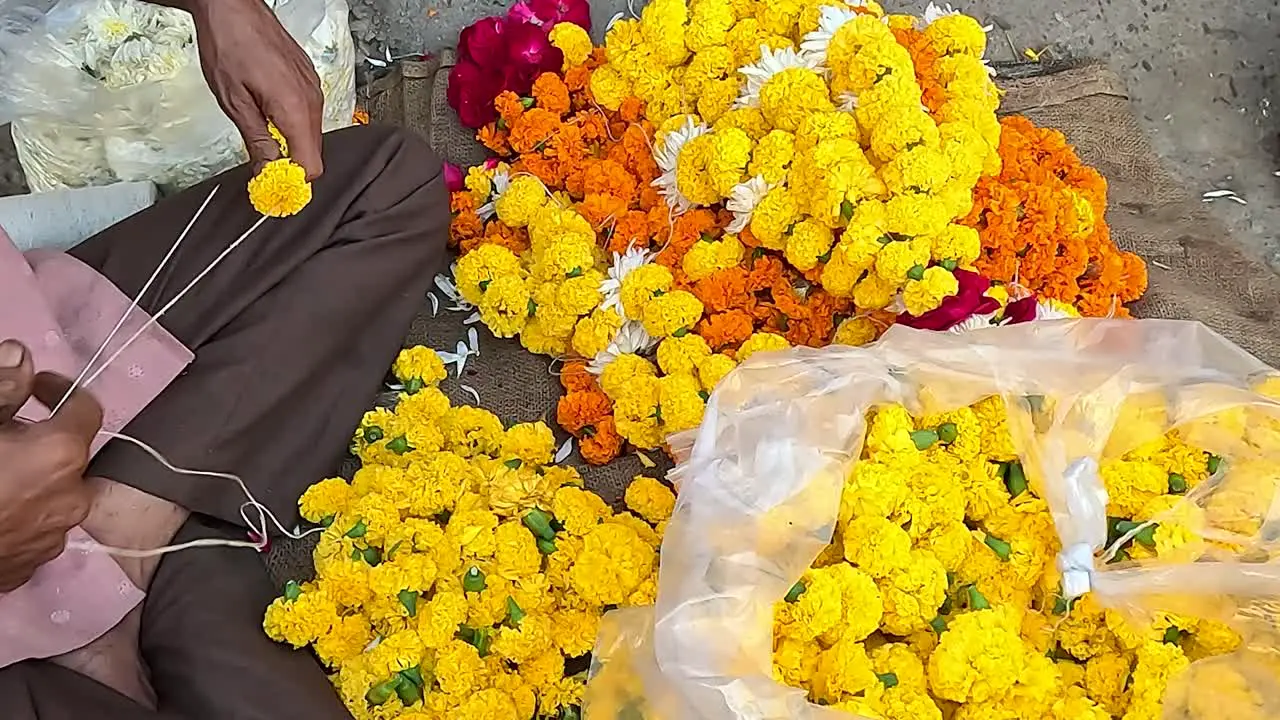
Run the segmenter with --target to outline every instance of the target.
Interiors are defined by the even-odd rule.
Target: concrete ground
[[[1247,206],[1220,198],[1211,209],[1232,228],[1243,249],[1280,271],[1280,42],[1280,9],[1274,0],[1241,0],[1211,5],[1161,0],[974,0],[959,7],[997,26],[991,37],[989,56],[996,60],[1011,60],[1028,48],[1058,57],[1094,57],[1106,60],[1126,81],[1138,114],[1166,163],[1197,194],[1216,189],[1231,189],[1248,202]],[[460,29],[480,17],[502,11],[511,0],[352,0],[352,31],[365,53],[376,56],[434,50],[453,43]],[[627,10],[628,0],[591,0],[598,31],[614,13]],[[921,11],[925,0],[884,0],[888,9]],[[14,171],[0,147],[0,193]],[[644,0],[630,0],[635,8],[643,7]]]

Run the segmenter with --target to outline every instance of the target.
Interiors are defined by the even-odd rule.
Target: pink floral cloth
[[[131,303],[108,279],[69,255],[45,251],[19,252],[0,228],[0,339],[18,339],[29,348],[37,371],[52,371],[76,378]],[[26,659],[51,657],[85,646],[113,627],[145,597],[127,578],[109,555],[70,549],[38,571],[24,587],[0,596],[0,668]],[[88,387],[104,409],[104,430],[119,431],[165,389],[192,360],[193,354],[159,325],[155,323]],[[149,319],[143,311],[136,309],[96,365],[108,358]],[[47,410],[33,400],[19,414],[34,421],[47,417]],[[76,527],[67,538],[88,539],[88,535]],[[100,434],[92,449],[95,453],[109,438]]]

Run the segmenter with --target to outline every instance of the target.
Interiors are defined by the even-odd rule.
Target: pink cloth
[[[0,228],[0,340],[11,338],[22,341],[32,354],[36,371],[52,371],[76,378],[131,303],[110,281],[69,255],[44,251],[21,254]],[[127,578],[109,555],[70,549],[44,567],[23,587],[0,596],[0,668],[26,659],[51,657],[85,646],[113,627],[145,597]],[[104,408],[104,430],[119,431],[164,390],[193,359],[192,353],[156,323],[142,335],[87,388]],[[106,360],[149,319],[137,308],[95,366]],[[47,417],[47,409],[32,400],[19,414],[34,421]],[[87,540],[88,535],[76,527],[67,538]],[[109,438],[100,434],[92,449],[95,453]]]

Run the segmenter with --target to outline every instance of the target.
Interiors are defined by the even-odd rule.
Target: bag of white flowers
[[[154,181],[165,193],[185,188],[248,159],[240,135],[219,108],[202,75],[192,20],[186,12],[135,0],[0,0],[0,125],[10,121],[19,158],[32,191],[111,184],[122,181]],[[349,29],[347,0],[265,0],[314,62],[325,98],[323,124],[324,131],[350,126],[355,105],[355,53]]]
[[[1226,720],[1280,717],[1280,563],[1276,563],[1280,474],[1280,374],[1197,323],[1162,320],[1042,321],[950,335],[895,327],[877,344],[861,348],[798,349],[755,356],[717,386],[696,436],[685,438],[678,504],[665,534],[656,607],[608,615],[599,637],[585,707],[587,718],[684,719],[1081,720],[1179,718]]]

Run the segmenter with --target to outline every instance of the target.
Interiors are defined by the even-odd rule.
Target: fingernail
[[[15,368],[21,365],[25,356],[25,349],[22,344],[12,340],[7,340],[0,343],[0,368]]]

